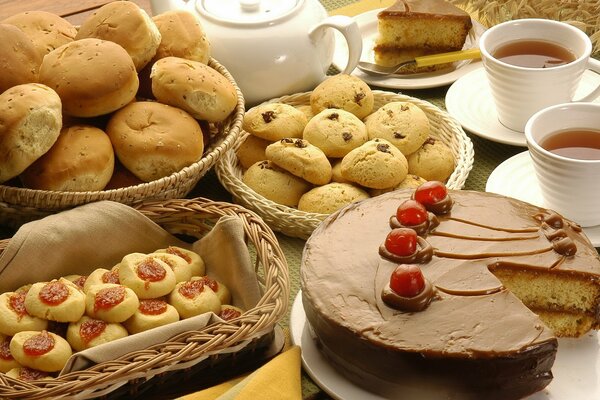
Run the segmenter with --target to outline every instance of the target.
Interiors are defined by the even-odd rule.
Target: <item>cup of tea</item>
[[[590,38],[581,30],[566,23],[544,19],[519,19],[498,24],[485,31],[479,41],[482,59],[500,122],[511,130],[522,132],[528,120],[535,112],[552,105],[574,101],[590,101],[600,96],[600,85],[584,97],[579,99],[573,99],[583,74],[588,68],[600,74],[600,62],[590,57],[592,46]]]
[[[600,225],[600,186],[598,182],[600,175],[600,103],[577,103],[571,102],[552,106],[537,112],[530,118],[525,127],[525,136],[537,178],[546,207],[554,210],[585,227]]]

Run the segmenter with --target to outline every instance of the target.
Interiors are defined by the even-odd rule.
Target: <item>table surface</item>
[[[80,0],[76,1],[62,0],[30,0],[26,1],[0,0],[0,20],[16,13],[29,10],[42,10],[52,12],[62,16],[74,24],[80,24],[90,13],[111,0]],[[467,132],[474,145],[475,156],[473,168],[466,181],[464,189],[484,191],[487,178],[497,165],[508,158],[524,150],[524,148],[496,143],[478,137]],[[278,239],[287,259],[290,269],[290,280],[291,288],[290,307],[300,288],[299,275],[299,269],[300,259],[305,241],[278,234]],[[210,171],[199,183],[195,189],[190,193],[190,197],[201,196],[221,200],[230,200],[230,196],[220,185],[214,173]],[[449,86],[420,90],[402,90],[401,93],[428,101],[442,109],[445,109],[444,99]],[[330,398],[316,386],[307,375],[303,373],[302,382],[304,399],[325,399]],[[353,0],[320,0],[325,8],[330,11],[354,2]],[[151,15],[152,11],[149,0],[134,0]],[[0,238],[6,238],[11,236],[13,232],[3,227],[0,220]],[[286,329],[289,321],[289,314],[281,324]],[[377,87],[371,87],[375,89],[383,90]]]

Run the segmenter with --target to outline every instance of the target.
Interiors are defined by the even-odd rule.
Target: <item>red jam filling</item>
[[[216,293],[218,291],[219,287],[219,286],[218,282],[212,279],[207,276],[205,276],[201,278],[203,280],[205,285],[206,285]]]
[[[204,289],[205,284],[203,279],[198,279],[200,280],[195,280],[186,282],[181,285],[178,290],[181,295],[187,298],[193,299],[201,293]]]
[[[155,299],[140,300],[139,310],[142,314],[149,315],[159,315],[164,313],[167,309],[167,305],[166,301]]]
[[[189,258],[189,256],[178,249],[174,247],[171,246],[166,249],[167,254],[168,253],[171,254],[176,255],[184,259],[189,265],[192,261],[190,256]]]
[[[21,367],[19,371],[19,375],[18,379],[19,379],[23,381],[30,381],[42,379],[47,377],[50,375],[47,373],[42,371],[36,370],[26,367]]]
[[[94,311],[105,310],[110,309],[115,306],[121,303],[125,299],[126,293],[125,288],[121,286],[116,287],[106,288],[100,290],[95,296],[94,307]]]
[[[87,276],[84,275],[79,277],[73,281],[74,284],[82,290],[87,279]]]
[[[163,267],[155,260],[151,258],[147,258],[138,264],[136,271],[139,278],[145,281],[152,282],[156,282],[160,281],[164,279],[167,273],[164,267]]]
[[[23,344],[23,350],[26,355],[33,356],[40,356],[47,353],[53,349],[55,344],[54,338],[46,331],[43,331],[40,333],[32,336],[26,340]]]
[[[13,360],[12,353],[11,355],[9,344],[10,346],[10,340],[5,340],[0,343],[0,359],[4,360],[9,361]]]
[[[66,285],[59,281],[53,281],[55,282],[50,282],[44,285],[40,291],[38,296],[41,301],[46,304],[51,306],[55,306],[60,304],[64,302],[69,296],[69,291]]]
[[[105,283],[120,284],[119,276],[118,274],[118,270],[110,270],[112,271],[105,272],[102,276],[102,282]]]
[[[9,305],[12,310],[16,313],[19,319],[25,316],[29,315],[25,307],[25,293],[14,293],[9,296]]]
[[[241,314],[239,311],[232,308],[223,308],[219,314],[219,318],[220,317],[225,320],[231,320],[231,319],[239,317]]]
[[[105,321],[94,319],[85,320],[80,326],[79,333],[81,338],[86,344],[102,334],[106,328],[107,325]]]

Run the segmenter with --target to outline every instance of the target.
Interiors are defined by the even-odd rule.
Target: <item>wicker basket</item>
[[[211,324],[200,330],[187,332],[145,350],[132,352],[109,362],[104,362],[82,371],[72,372],[53,379],[30,382],[22,382],[0,374],[0,399],[46,399],[50,398],[77,399],[96,398],[102,396],[114,397],[117,393],[129,397],[155,387],[159,383],[168,381],[170,385],[185,375],[190,384],[195,384],[199,373],[201,380],[212,374],[224,363],[236,365],[244,362],[245,358],[256,356],[272,342],[275,325],[286,314],[290,289],[287,263],[275,236],[271,230],[256,214],[237,205],[198,198],[189,200],[174,200],[145,202],[133,207],[171,233],[201,238],[221,216],[234,215],[242,220],[247,241],[256,255],[255,269],[263,291],[262,297],[255,307],[246,311],[238,318],[227,322]],[[6,248],[9,240],[1,240],[0,253]],[[239,348],[234,353],[232,347]],[[196,377],[188,379],[194,373]]]
[[[128,187],[110,190],[87,192],[64,192],[29,189],[0,185],[0,220],[5,225],[17,227],[29,221],[41,218],[47,215],[83,204],[103,200],[110,200],[126,204],[130,204],[149,199],[167,199],[184,198],[194,187],[197,183],[215,164],[218,159],[233,146],[241,134],[241,126],[245,108],[243,96],[235,81],[225,67],[218,63],[215,59],[211,59],[209,65],[229,80],[236,87],[237,97],[237,105],[233,112],[223,121],[217,124],[211,124],[211,135],[209,144],[202,158],[197,162],[181,170],[166,177],[150,182]]]
[[[215,170],[221,183],[232,195],[235,201],[259,214],[271,228],[289,236],[307,239],[317,226],[328,214],[308,213],[270,201],[254,191],[242,182],[243,170],[234,151],[249,133],[243,132],[238,143],[217,162]],[[387,103],[395,101],[403,101],[410,102],[418,106],[426,113],[431,125],[431,135],[441,140],[451,148],[456,161],[456,166],[454,171],[446,182],[447,187],[451,189],[462,189],[473,164],[474,153],[472,143],[459,124],[448,114],[430,103],[416,98],[384,91],[373,91],[375,98],[375,110]],[[281,102],[296,106],[309,104],[310,92],[276,98],[268,102]]]

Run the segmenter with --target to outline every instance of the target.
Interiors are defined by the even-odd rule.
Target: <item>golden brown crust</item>
[[[0,56],[0,68],[2,72],[0,75],[0,93],[14,86],[26,83],[37,82],[39,68],[42,61],[41,57],[30,38],[21,30],[14,25],[4,24],[0,24]]]
[[[170,56],[179,57],[207,64],[210,58],[211,52],[211,46],[201,25],[197,18],[192,14],[184,10],[171,10],[153,17],[154,22],[161,34],[161,41],[154,58],[155,60]]]

